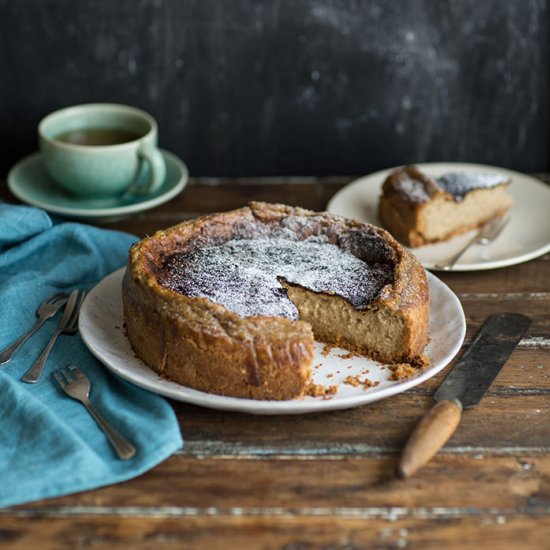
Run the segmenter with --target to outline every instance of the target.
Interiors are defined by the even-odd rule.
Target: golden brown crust
[[[283,223],[303,239],[313,234],[322,234],[335,241],[345,230],[366,230],[383,237],[393,251],[396,268],[396,284],[385,287],[373,307],[388,308],[398,312],[407,327],[407,344],[402,356],[412,361],[421,355],[427,342],[429,297],[425,273],[413,256],[402,248],[385,230],[336,216],[281,205],[252,203],[246,207],[229,212],[209,215],[160,231],[136,244],[131,248],[122,291],[124,316],[128,338],[136,354],[161,375],[189,387],[218,394],[259,399],[289,399],[303,394],[310,375],[314,342],[311,327],[306,322],[278,317],[242,317],[205,298],[188,297],[160,285],[154,273],[172,253],[189,251],[196,247],[223,243],[234,238],[253,238],[271,224]]]
[[[436,196],[441,195],[441,191],[434,180],[423,173],[415,166],[410,165],[393,171],[384,182],[382,188],[382,193],[379,204],[379,216],[383,224],[397,240],[411,247],[417,247],[428,243],[422,233],[422,210],[427,202]],[[403,180],[408,180],[415,183],[415,188],[407,190],[402,184]]]
[[[395,195],[393,196],[382,195],[379,204],[379,216],[382,223],[391,233],[396,239],[405,244],[412,247],[417,247],[427,243],[426,241],[418,231],[417,228],[419,224],[421,204],[412,206],[402,199]]]

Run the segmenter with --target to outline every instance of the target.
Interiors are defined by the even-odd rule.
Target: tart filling
[[[327,242],[324,237],[311,237],[302,241],[279,238],[234,240],[221,245],[197,249],[185,254],[180,253],[170,256],[157,274],[157,279],[162,286],[190,297],[200,297],[207,298],[243,317],[262,316],[276,316],[299,320],[299,311],[289,297],[283,281],[316,292],[341,296],[357,309],[365,309],[379,296],[382,289],[394,280],[394,266],[380,253],[375,263],[367,263],[341,247]]]

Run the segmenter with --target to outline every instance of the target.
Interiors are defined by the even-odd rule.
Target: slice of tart
[[[315,338],[388,363],[423,364],[423,349],[428,341],[429,294],[425,272],[413,255],[404,249],[383,229],[341,217],[276,204],[252,203],[246,207],[230,212],[209,215],[160,231],[131,247],[122,292],[125,324],[127,335],[136,355],[162,376],[189,387],[222,395],[260,399],[287,399],[303,396],[311,373]]]
[[[495,216],[504,214],[511,208],[513,200],[508,191],[510,179],[497,173],[450,172],[438,178],[432,178],[423,173],[416,166],[407,166],[392,172],[384,182],[379,205],[379,215],[383,224],[393,236],[406,245],[414,247],[446,240],[482,225]]]

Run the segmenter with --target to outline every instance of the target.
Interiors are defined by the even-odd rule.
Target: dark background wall
[[[454,160],[489,163],[526,171],[541,171],[550,169],[549,71],[550,21],[548,2],[544,0],[263,0],[0,0],[0,173],[5,173],[18,158],[36,149],[35,128],[42,115],[69,104],[97,101],[123,102],[151,111],[159,121],[162,146],[183,157],[194,175],[303,175],[360,174],[407,162]]]

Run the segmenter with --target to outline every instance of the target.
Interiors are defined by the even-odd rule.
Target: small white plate
[[[182,191],[188,180],[188,170],[185,164],[173,154],[161,149],[162,154],[165,160],[167,172],[165,180],[160,188],[150,195],[133,195],[129,194],[105,199],[84,199],[72,195],[57,185],[46,171],[40,153],[35,153],[20,160],[10,171],[7,179],[9,189],[17,198],[26,203],[67,218],[89,221],[114,221],[153,208],[170,200]]]
[[[346,351],[335,347],[326,358],[322,353],[324,345],[316,343],[316,352],[313,365],[321,365],[314,369],[313,381],[326,386],[339,384],[339,391],[328,399],[314,397],[285,401],[264,401],[220,396],[191,389],[161,378],[135,355],[124,333],[122,313],[121,288],[122,279],[125,269],[123,268],[108,276],[89,293],[81,309],[79,327],[83,341],[92,353],[112,371],[122,378],[150,391],[174,399],[205,407],[257,414],[298,414],[352,408],[401,393],[427,380],[443,369],[459,350],[464,338],[466,327],[465,317],[459,300],[448,287],[431,274],[427,273],[431,294],[430,317],[430,341],[425,352],[430,360],[430,365],[418,375],[403,381],[390,381],[390,370],[380,363],[361,357],[346,358]],[[366,389],[342,383],[347,376],[357,376],[380,384],[376,387]]]
[[[496,172],[512,179],[509,190],[515,201],[511,211],[510,221],[500,236],[489,245],[475,245],[469,248],[452,270],[461,271],[484,270],[503,267],[524,262],[544,254],[550,250],[550,186],[524,174],[492,166],[464,163],[426,163],[417,165],[420,170],[433,177],[437,177],[451,171],[458,171],[474,173],[487,172]],[[380,226],[381,222],[378,216],[378,204],[383,182],[394,168],[390,168],[361,178],[352,182],[335,194],[326,208],[329,212]],[[426,269],[436,270],[435,265],[444,261],[460,250],[475,233],[472,231],[445,242],[410,249]]]

